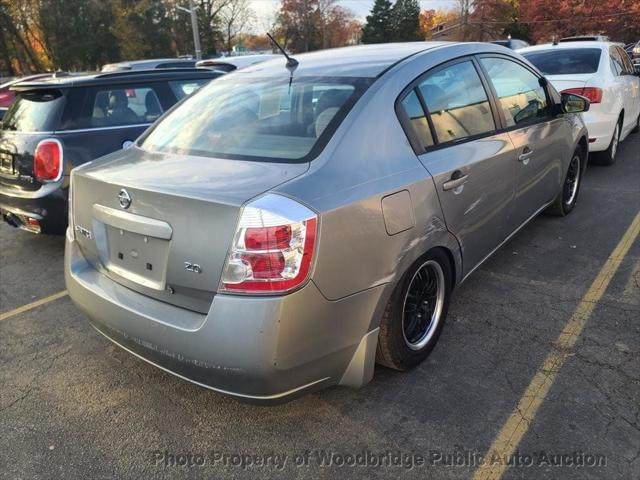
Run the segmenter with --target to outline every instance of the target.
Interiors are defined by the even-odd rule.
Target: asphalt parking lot
[[[415,370],[402,374],[378,367],[373,381],[363,389],[332,388],[274,408],[247,405],[184,382],[137,359],[100,337],[64,294],[25,312],[14,310],[63,291],[63,237],[35,236],[0,224],[0,423],[0,478],[271,478],[278,473],[293,478],[407,477],[422,478],[484,478],[472,460],[487,454],[516,418],[516,451],[502,478],[640,478],[640,239],[624,235],[640,210],[640,135],[632,135],[620,148],[618,162],[612,167],[589,166],[576,210],[566,219],[539,216],[456,290],[444,332],[432,356]],[[623,237],[631,240],[625,255],[614,259],[617,268],[608,270],[610,282],[601,297],[586,296]],[[558,344],[559,335],[577,315],[585,328],[574,331],[575,345]],[[526,395],[541,371],[549,381],[529,403]],[[548,375],[546,358],[562,347],[562,362]],[[534,416],[519,411],[520,405],[535,405]]]

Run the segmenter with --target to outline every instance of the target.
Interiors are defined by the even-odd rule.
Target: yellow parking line
[[[603,295],[625,256],[640,233],[640,213],[638,213],[618,244],[612,252],[557,339],[552,350],[548,355],[522,396],[517,406],[501,429],[486,455],[484,464],[478,467],[474,475],[474,480],[496,480],[501,478],[508,465],[509,457],[512,455],[531,424],[538,409],[544,400],[555,380],[560,369],[569,355],[569,350],[574,346],[586,323],[589,319],[597,303]]]
[[[38,307],[40,306],[56,300],[65,296],[69,293],[65,290],[49,296],[38,300],[28,304],[9,311],[5,313],[0,314],[0,322],[14,316]]]

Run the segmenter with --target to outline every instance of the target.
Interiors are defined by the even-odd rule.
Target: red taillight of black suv
[[[63,169],[63,150],[60,141],[53,139],[46,139],[39,142],[35,150],[34,157],[34,175],[37,180],[49,182],[56,181],[61,178]]]

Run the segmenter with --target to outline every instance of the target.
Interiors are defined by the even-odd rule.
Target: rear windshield
[[[261,79],[234,74],[215,81],[188,98],[159,122],[141,139],[140,146],[146,150],[171,152],[190,155],[268,161],[305,161],[317,155],[324,146],[348,111],[370,83],[370,79],[317,77],[294,77],[291,83],[288,77]]]
[[[57,124],[61,109],[64,103],[64,97],[61,91],[57,90],[39,90],[30,92],[19,92],[14,101],[5,114],[2,120],[2,129],[7,130],[26,132],[38,132],[51,131],[55,130]]]
[[[596,73],[599,65],[602,50],[597,48],[589,49],[590,48],[570,49],[558,49],[538,51],[523,53],[523,56],[538,68],[543,74],[548,75],[583,74]]]

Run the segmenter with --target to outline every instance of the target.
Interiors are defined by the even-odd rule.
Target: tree
[[[171,43],[171,19],[168,14],[166,1],[161,0],[112,0],[114,21],[110,31],[116,37],[119,47],[121,58],[129,60],[144,58],[165,57],[175,55]]]
[[[360,22],[356,21],[353,13],[349,10],[339,6],[335,6],[326,13],[326,17],[322,19],[323,24],[322,35],[322,42],[323,48],[333,48],[358,43],[362,29]]]
[[[20,2],[14,2],[6,0],[0,0],[0,55],[3,65],[0,69],[0,76],[3,71],[11,75],[25,71],[40,70],[50,67],[37,23],[38,0],[24,0]]]
[[[435,10],[431,9],[432,10],[424,10],[420,12],[419,19],[419,31],[422,39],[430,39],[432,36],[432,29],[434,26]]]
[[[198,22],[200,33],[203,52],[211,54],[217,54],[217,45],[222,44],[221,19],[221,14],[224,9],[228,7],[232,0],[196,0],[195,5],[197,6]]]
[[[393,40],[398,42],[413,41],[421,40],[419,15],[420,17],[420,8],[417,0],[397,0],[392,10],[393,26]]]
[[[472,5],[472,11],[470,15],[470,24],[467,29],[468,39],[479,41],[488,41],[503,37],[507,26],[518,21],[518,0],[473,0]]]
[[[392,3],[388,0],[375,0],[370,15],[366,17],[366,23],[362,31],[362,42],[366,44],[371,43],[383,43],[392,41],[394,33],[394,25],[392,21]]]
[[[279,17],[277,22],[279,27],[279,36],[284,38],[285,45],[294,53],[301,52],[307,52],[321,48],[320,27],[320,16],[318,0],[282,0]]]
[[[270,40],[265,33],[260,35],[252,34],[254,35],[247,35],[245,39],[245,45],[247,49],[254,50],[272,50],[272,46]]]
[[[577,1],[555,0],[531,0],[520,2],[519,9],[520,22],[531,25],[533,41],[550,41],[553,36],[560,37],[581,34],[604,33],[616,41],[627,42],[636,41],[640,36],[640,3],[636,0]]]
[[[112,32],[113,16],[110,4],[99,0],[49,0],[42,3],[39,13],[39,24],[42,29],[43,39],[48,47],[54,69],[72,70],[99,69],[102,64],[118,60],[119,56],[118,42]]]
[[[250,5],[249,0],[231,0],[221,11],[220,15],[224,38],[227,52],[231,52],[235,41],[240,33],[244,32],[254,19],[254,15]]]

